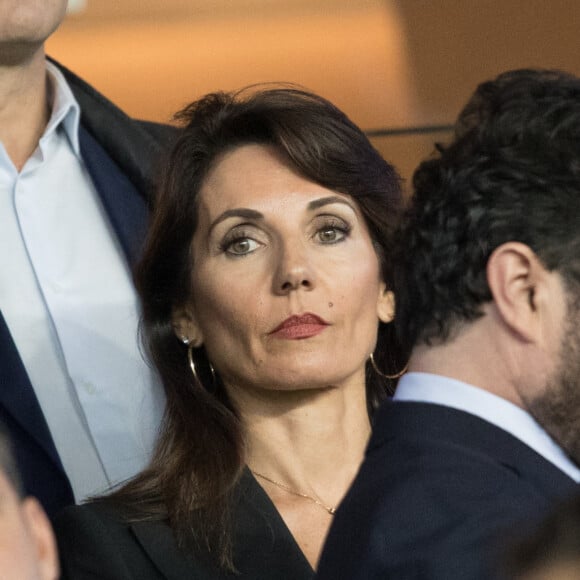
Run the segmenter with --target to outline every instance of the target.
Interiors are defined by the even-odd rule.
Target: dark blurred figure
[[[438,147],[438,154],[421,164],[414,176],[414,196],[399,236],[394,265],[397,305],[396,322],[402,344],[412,348],[408,373],[400,381],[394,399],[378,412],[364,464],[336,516],[320,561],[321,580],[387,578],[492,579],[500,552],[499,533],[539,515],[556,500],[574,491],[580,478],[580,167],[580,79],[558,71],[523,70],[508,72],[480,86],[459,117],[451,145]]]
[[[580,578],[580,494],[573,497],[561,503],[543,519],[539,525],[531,529],[525,538],[513,543],[508,550],[505,563],[506,578],[510,580],[575,580]]]
[[[0,425],[0,578],[8,580],[56,580],[58,576],[58,563],[55,539],[48,519],[43,509],[37,500],[31,497],[22,498],[20,481],[4,427]]]

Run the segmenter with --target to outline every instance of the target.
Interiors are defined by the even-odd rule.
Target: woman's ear
[[[197,348],[203,345],[203,335],[197,323],[196,318],[191,307],[187,306],[174,308],[172,315],[172,325],[175,333],[180,340],[185,343],[190,344]]]
[[[387,289],[386,284],[381,284],[377,305],[377,314],[380,320],[384,323],[389,323],[395,318],[395,297],[393,292]]]

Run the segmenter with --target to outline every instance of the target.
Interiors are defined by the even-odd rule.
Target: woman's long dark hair
[[[349,195],[356,201],[364,217],[378,255],[384,280],[390,287],[391,273],[391,240],[400,210],[402,198],[398,173],[375,150],[362,131],[331,103],[320,97],[295,88],[272,88],[263,90],[246,90],[231,94],[213,93],[191,104],[177,115],[183,129],[169,159],[157,197],[142,259],[136,271],[136,283],[143,307],[142,334],[147,351],[159,373],[166,392],[167,406],[159,442],[149,467],[107,499],[123,507],[129,519],[167,519],[181,545],[188,545],[209,555],[224,569],[233,570],[231,507],[234,489],[244,467],[243,426],[219,381],[213,387],[204,348],[196,349],[194,355],[201,381],[195,381],[187,360],[187,348],[177,339],[172,323],[172,313],[176,307],[186,305],[195,289],[191,287],[191,270],[195,256],[191,255],[191,241],[197,226],[197,197],[208,172],[225,152],[247,144],[263,144],[276,148],[303,177],[330,189]],[[386,373],[398,372],[406,361],[404,354],[398,351],[391,326],[380,323],[375,359],[377,366]],[[369,413],[384,399],[392,385],[368,366],[366,375]]]

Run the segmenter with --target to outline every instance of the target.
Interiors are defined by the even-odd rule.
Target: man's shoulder
[[[338,512],[328,540],[328,553],[323,568],[348,547],[348,558],[340,565],[351,570],[344,578],[372,578],[374,573],[408,578],[485,577],[490,554],[494,548],[494,542],[514,524],[543,509],[547,500],[523,471],[518,469],[517,453],[523,444],[516,441],[513,449],[503,445],[501,429],[467,413],[435,405],[408,403],[393,403],[388,410],[381,412],[376,427],[380,432],[374,434],[362,467]]]
[[[142,129],[148,133],[157,141],[163,145],[164,144],[171,143],[175,138],[179,131],[178,127],[164,123],[160,123],[146,120],[134,119],[134,122],[138,124]]]
[[[55,519],[55,527],[58,528],[66,529],[70,526],[87,530],[93,530],[95,533],[100,531],[105,535],[109,535],[112,533],[122,533],[129,528],[128,520],[116,506],[105,501],[100,500],[94,502],[92,501],[86,504],[69,506],[65,508],[59,513]]]
[[[64,579],[72,579],[97,578],[110,580],[122,578],[158,579],[163,577],[146,552],[134,530],[138,526],[144,527],[150,534],[167,541],[173,548],[172,537],[165,522],[154,522],[132,523],[126,516],[125,509],[106,500],[101,500],[84,505],[65,508],[56,518],[54,524],[60,553]]]
[[[474,518],[480,513],[496,510],[495,506],[504,498],[513,495],[510,505],[516,509],[530,502],[530,497],[539,496],[533,486],[515,467],[461,440],[431,438],[427,434],[405,433],[369,450],[357,477],[343,504],[344,508],[358,514],[365,512],[380,525],[393,526],[423,522],[425,526],[436,528],[438,520],[449,518]]]
[[[470,512],[485,508],[488,497],[492,503],[512,490],[518,496],[542,495],[535,487],[535,481],[527,475],[537,471],[557,469],[526,445],[502,429],[469,413],[434,404],[422,403],[392,403],[379,415],[363,464],[355,482],[353,496],[359,487],[364,488],[366,497],[382,498],[396,509],[399,500],[395,496],[400,492],[403,497],[430,500],[440,500],[450,507],[449,499],[453,498],[453,509],[462,509],[462,501]],[[407,500],[403,506],[406,511],[413,508]],[[380,491],[371,493],[372,487]]]
[[[85,156],[88,147],[100,149],[109,157],[137,189],[139,193],[148,199],[153,195],[165,157],[180,133],[178,128],[153,122],[136,120],[129,116],[88,83],[59,63],[51,60],[63,75],[81,109],[81,135],[85,135],[81,142],[81,150]]]
[[[481,457],[509,459],[517,460],[520,454],[525,450],[532,454],[531,448],[506,430],[478,416],[467,411],[434,403],[389,401],[379,411],[373,425],[373,434],[367,450],[367,455],[378,453],[402,451],[405,445],[412,445],[426,448],[441,447],[446,450],[438,459],[444,462],[447,458],[467,453]]]
[[[366,461],[355,482],[339,509],[329,535],[323,567],[334,572],[320,577],[350,580],[385,577],[444,579],[449,578],[489,578],[489,565],[497,553],[496,539],[506,533],[513,524],[527,519],[532,505],[539,509],[541,498],[535,497],[535,491],[508,469],[451,449],[417,446],[411,443],[402,450],[411,454],[408,461],[400,460],[387,470],[372,459]],[[432,453],[450,453],[443,461]]]
[[[83,123],[88,125],[89,131],[94,134],[106,129],[114,130],[117,123],[122,127],[131,126],[152,138],[162,147],[171,142],[179,130],[175,126],[149,121],[145,121],[132,118],[86,81],[62,64],[49,58],[50,62],[60,70],[79,104],[81,111]],[[108,124],[104,126],[100,124],[105,119],[109,120]]]

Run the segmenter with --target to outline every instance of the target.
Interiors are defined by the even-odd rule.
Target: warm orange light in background
[[[235,89],[258,82],[287,81],[298,83],[330,99],[349,114],[364,129],[446,124],[452,121],[478,83],[508,69],[533,66],[560,68],[580,74],[577,22],[580,18],[580,2],[565,0],[493,0],[482,2],[431,2],[417,0],[73,0],[86,9],[69,17],[48,43],[48,52],[74,70],[132,115],[148,119],[167,121],[181,106],[210,91]],[[432,151],[434,141],[447,138],[446,133],[372,139],[382,153],[408,177],[418,162]]]
[[[305,3],[302,8],[289,11],[253,10],[251,14],[205,13],[197,18],[177,19],[98,20],[93,24],[80,18],[70,18],[48,42],[48,53],[82,76],[131,114],[146,119],[167,121],[173,113],[188,102],[210,91],[236,89],[253,83],[279,81],[298,83],[332,100],[364,128],[407,125],[417,122],[414,93],[410,78],[403,30],[394,2],[366,1],[336,4],[336,9],[314,10]]]

